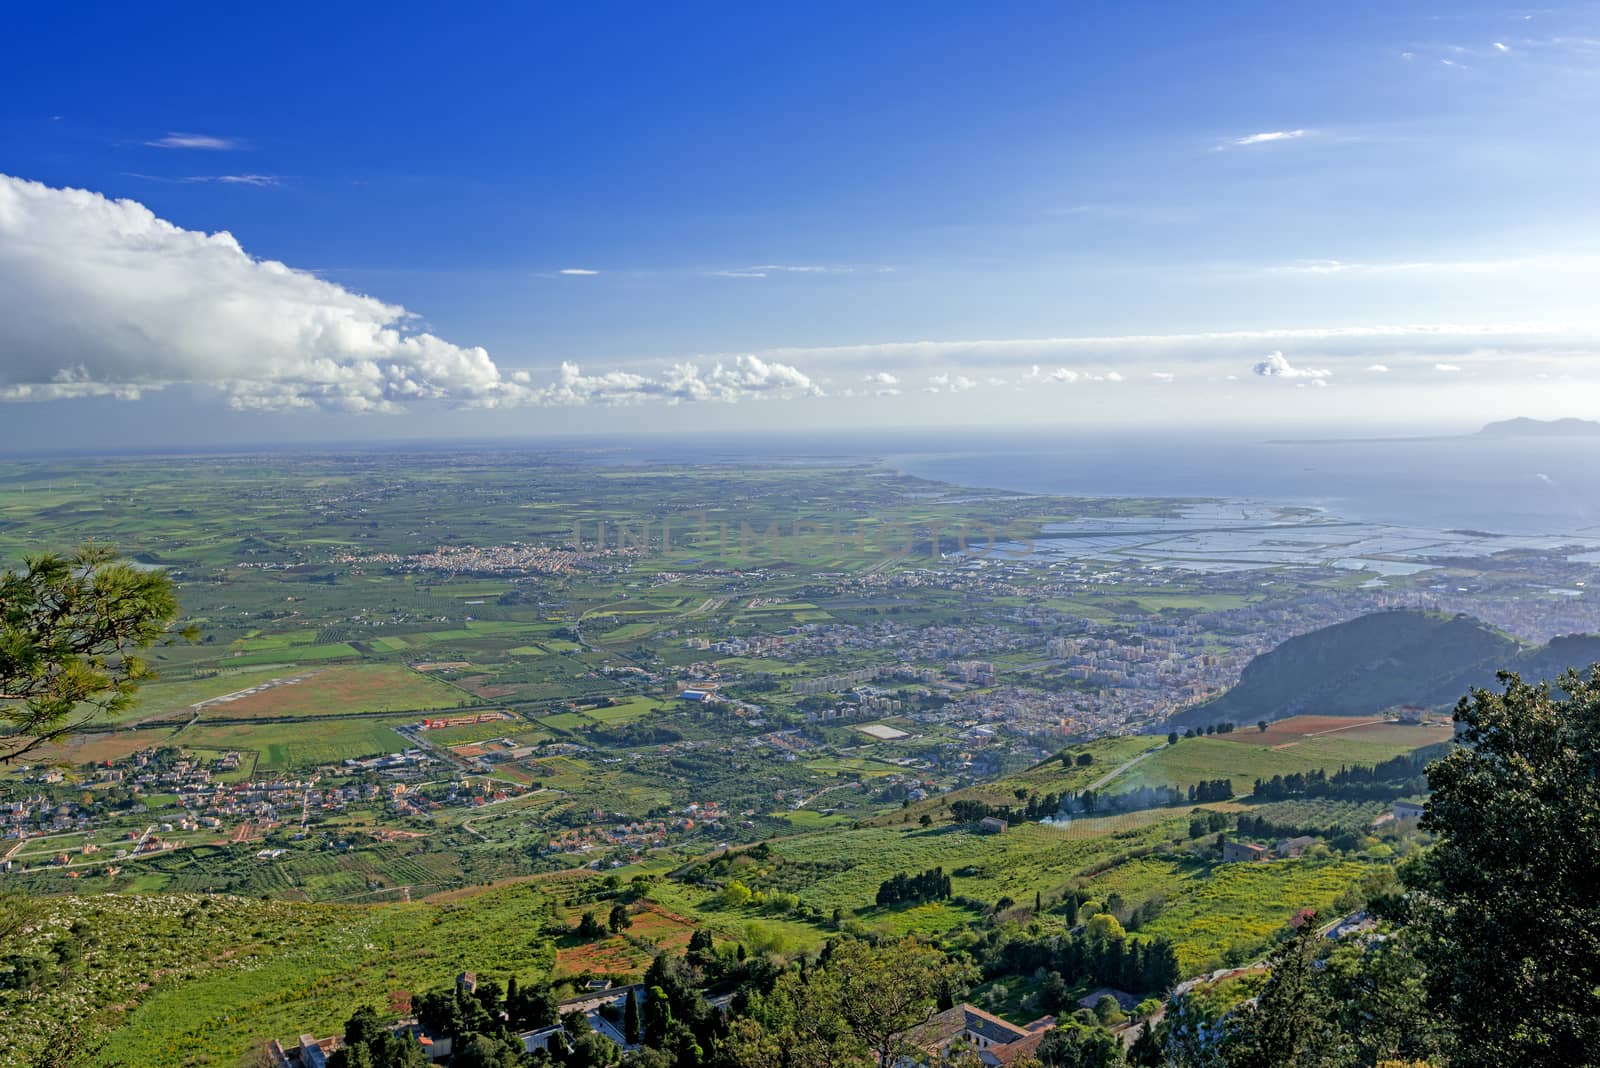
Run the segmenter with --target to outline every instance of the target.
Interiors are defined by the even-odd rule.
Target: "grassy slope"
[[[64,978],[48,983],[39,998],[21,1004],[0,1002],[0,1012],[10,1023],[10,1044],[0,1051],[0,1064],[27,1064],[44,1021],[86,1017],[114,1029],[101,1061],[141,1065],[232,1064],[266,1037],[334,1031],[357,1005],[384,1006],[390,992],[428,990],[466,967],[501,978],[513,972],[527,978],[547,971],[554,956],[539,928],[550,904],[539,888],[525,884],[485,892],[465,902],[361,908],[186,895],[63,897],[42,899],[43,920],[19,948],[48,947],[75,919],[84,923],[83,961]]]

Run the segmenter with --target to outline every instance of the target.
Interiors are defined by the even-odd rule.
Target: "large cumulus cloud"
[[[686,363],[649,376],[619,371],[590,377],[565,364],[553,384],[540,386],[525,372],[503,372],[482,347],[457,345],[418,328],[416,318],[402,307],[355,293],[311,273],[250,256],[231,234],[190,231],[165,221],[137,202],[0,175],[0,401],[38,401],[102,395],[133,399],[145,392],[183,383],[216,389],[237,409],[323,408],[350,411],[396,411],[410,401],[436,400],[467,407],[632,401],[655,398],[671,402],[817,393],[817,388],[803,373],[784,363],[746,356],[704,370]]]

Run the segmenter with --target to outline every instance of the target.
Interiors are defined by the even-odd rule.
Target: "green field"
[[[390,664],[315,666],[278,675],[303,678],[231,701],[206,706],[201,717],[206,722],[263,718],[338,716],[342,714],[448,709],[479,703],[461,690],[400,665]]]
[[[394,731],[392,727],[414,722],[409,716],[396,719],[370,719],[358,718],[262,723],[238,722],[197,724],[172,737],[173,742],[186,746],[253,751],[259,753],[258,772],[285,771],[402,750],[411,744]]]
[[[1335,734],[1312,738],[1286,746],[1269,747],[1253,745],[1247,741],[1212,737],[1185,739],[1140,763],[1108,788],[1113,792],[1137,785],[1190,785],[1201,781],[1225,777],[1232,779],[1236,793],[1248,793],[1256,778],[1320,769],[1335,770],[1342,765],[1373,765],[1409,752],[1428,742],[1418,738],[1413,731],[1396,727],[1391,742],[1367,735],[1356,737]],[[1427,736],[1428,741],[1448,741],[1449,732],[1436,730]],[[1247,740],[1248,732],[1236,731],[1234,735]]]

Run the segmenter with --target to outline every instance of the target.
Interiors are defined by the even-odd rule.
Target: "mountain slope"
[[[1529,650],[1511,637],[1473,618],[1412,611],[1385,611],[1300,635],[1253,659],[1242,672],[1239,683],[1218,698],[1174,715],[1173,725],[1186,726],[1229,720],[1241,724],[1305,713],[1332,715],[1364,715],[1401,705],[1450,705],[1472,685],[1490,685],[1500,669],[1523,670],[1526,677],[1548,677],[1554,664],[1587,662],[1591,653],[1600,654],[1600,639],[1561,639],[1574,644]]]

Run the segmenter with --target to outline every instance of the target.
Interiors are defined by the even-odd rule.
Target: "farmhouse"
[[[275,1039],[269,1043],[268,1054],[275,1068],[325,1068],[328,1054],[342,1044],[338,1036],[320,1040],[309,1034],[301,1034],[295,1046],[287,1048]]]
[[[1056,1026],[1054,1017],[1045,1016],[1024,1027],[1019,1027],[969,1004],[963,1003],[936,1015],[907,1037],[935,1063],[941,1063],[951,1046],[957,1042],[977,1052],[981,1063],[987,1066],[1004,1065],[1037,1046],[1043,1034]],[[911,1062],[903,1059],[896,1068],[910,1068]]]
[[[983,818],[979,823],[979,832],[985,834],[994,834],[1005,833],[1008,829],[1009,824],[1006,820],[991,816]]]
[[[1284,839],[1277,843],[1275,850],[1276,855],[1281,858],[1296,857],[1302,856],[1306,850],[1316,843],[1316,838],[1311,836],[1300,836]]]
[[[1402,821],[1419,819],[1423,815],[1424,806],[1419,803],[1408,801],[1395,801],[1393,805],[1393,815],[1395,820]]]
[[[1265,860],[1267,856],[1266,848],[1249,843],[1237,842],[1226,842],[1223,847],[1222,858],[1224,862],[1255,862]]]

